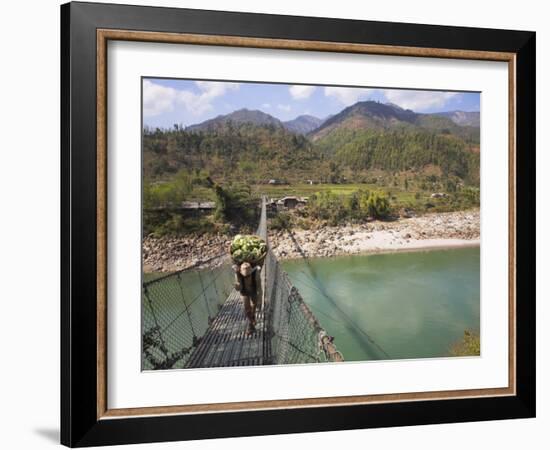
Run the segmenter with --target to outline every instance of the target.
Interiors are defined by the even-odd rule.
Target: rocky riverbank
[[[275,254],[280,258],[323,257],[350,254],[402,251],[407,251],[436,248],[446,248],[479,245],[480,229],[480,219],[479,210],[472,211],[430,214],[419,217],[407,218],[402,218],[392,222],[384,222],[376,221],[364,224],[333,227],[324,227],[317,230],[294,230],[290,233],[286,231],[281,231],[270,233],[269,240]]]
[[[479,210],[458,212],[429,214],[420,217],[404,218],[390,222],[375,221],[363,224],[346,225],[334,227],[322,227],[310,230],[274,231],[269,233],[269,240],[274,252],[279,258],[326,257],[339,255],[382,252],[407,251],[435,248],[446,248],[479,245],[480,231],[480,217]],[[208,263],[203,263],[225,252],[231,240],[231,236],[219,235],[194,235],[182,238],[166,237],[161,238],[147,237],[143,240],[143,271],[148,272],[168,272],[183,269],[197,264],[212,265],[220,264],[218,259]]]
[[[215,259],[209,263],[207,262],[220,255],[225,256],[231,240],[230,236],[218,235],[203,235],[192,235],[184,237],[162,237],[158,238],[151,236],[147,236],[142,243],[143,272],[170,272],[187,268],[195,265],[214,266],[220,263],[219,259]]]

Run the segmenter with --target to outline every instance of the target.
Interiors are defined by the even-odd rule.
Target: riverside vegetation
[[[470,330],[465,330],[464,333],[463,339],[453,344],[449,352],[451,356],[479,356],[481,347],[480,342],[480,336],[477,332]]]

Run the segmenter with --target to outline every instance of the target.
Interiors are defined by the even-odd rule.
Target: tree
[[[217,183],[214,187],[214,191],[216,198],[216,205],[215,214],[217,219],[226,220],[228,213],[228,196],[224,189]]]
[[[374,191],[368,194],[365,205],[366,207],[366,212],[371,216],[377,219],[381,219],[387,217],[390,211],[390,205],[389,198],[383,193],[379,191]]]
[[[223,187],[216,183],[213,188],[216,196],[216,209],[215,214],[217,219],[219,219],[237,224],[252,224],[257,220],[256,213],[256,209],[258,205],[258,199],[253,197],[249,186],[245,184],[239,183]]]
[[[452,193],[456,192],[456,182],[451,179],[446,179],[445,182],[445,188],[447,192]]]
[[[172,191],[170,196],[170,200],[175,203],[178,203],[184,201],[186,197],[190,194],[193,189],[193,180],[186,169],[181,169],[175,176],[172,182]]]
[[[480,335],[476,332],[468,329],[464,331],[462,340],[457,342],[452,345],[449,352],[451,356],[480,356]]]

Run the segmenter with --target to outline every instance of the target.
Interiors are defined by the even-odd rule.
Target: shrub
[[[270,228],[276,230],[280,230],[289,229],[291,226],[291,222],[292,222],[290,214],[286,212],[278,212],[274,217],[270,219]]]
[[[390,203],[388,197],[384,193],[377,191],[373,191],[368,197],[366,203],[367,211],[369,215],[375,218],[380,219],[385,218],[389,215],[390,211]]]
[[[474,332],[470,330],[465,330],[464,332],[463,339],[452,346],[449,352],[451,356],[480,356],[480,338],[479,333]]]
[[[380,219],[387,218],[391,212],[390,200],[388,195],[380,191],[357,190],[348,196],[339,196],[329,192],[321,192],[311,196],[308,208],[310,215],[314,218],[327,221],[331,225],[335,225],[347,221],[363,220],[369,217]]]
[[[249,224],[257,222],[259,200],[251,195],[251,191],[248,185],[239,183],[235,183],[225,187],[218,184],[214,185],[214,190],[216,197],[216,208],[215,215],[218,220],[226,221],[236,225]]]

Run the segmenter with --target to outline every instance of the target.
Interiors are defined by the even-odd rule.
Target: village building
[[[301,208],[305,206],[308,200],[308,197],[287,196],[277,200],[277,210]]]
[[[184,211],[210,211],[214,210],[216,206],[215,202],[208,201],[204,202],[195,202],[185,201],[181,203],[180,209]]]

